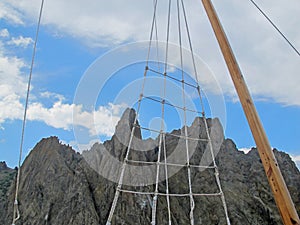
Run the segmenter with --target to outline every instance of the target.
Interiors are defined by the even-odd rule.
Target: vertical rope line
[[[154,8],[152,22],[150,34],[149,40],[150,38],[148,49],[146,63],[146,65],[144,73],[144,77],[140,94],[138,102],[138,106],[136,114],[131,132],[126,154],[124,161],[122,165],[121,172],[117,187],[113,201],[109,215],[107,220],[106,225],[111,225],[112,220],[120,194],[120,191],[123,183],[124,175],[129,155],[133,138],[137,122],[137,117],[138,117],[144,92],[145,85],[148,68],[150,56],[151,48],[153,37],[154,28],[156,27],[156,18],[157,4],[157,0],[154,0]],[[157,28],[156,30],[156,37],[157,35]]]
[[[171,213],[170,204],[169,191],[168,174],[167,158],[166,145],[165,136],[165,132],[163,135],[163,141],[164,157],[164,164],[165,170],[166,186],[166,197],[167,201],[168,217],[169,220],[168,221],[169,225],[173,224],[171,222]]]
[[[156,47],[156,51],[157,63],[158,71],[160,71],[160,66],[159,51],[158,36],[158,32],[157,23],[156,14],[155,16],[155,22],[154,20],[155,26],[155,37]],[[156,4],[158,3],[153,3]]]
[[[157,165],[156,170],[156,177],[155,188],[153,200],[152,215],[152,220],[151,224],[154,225],[156,224],[156,213],[157,209],[158,191],[159,176],[160,164],[160,159],[162,142],[162,138],[163,132],[161,128],[159,140],[159,144],[158,157],[156,165]]]
[[[161,105],[162,103],[161,116],[161,124],[159,142],[159,147],[157,163],[156,179],[155,188],[155,193],[153,199],[152,216],[152,220],[151,224],[154,225],[156,224],[156,217],[157,205],[158,191],[159,171],[160,167],[159,163],[160,163],[161,150],[162,140],[162,136],[164,128],[164,108],[165,104],[166,84],[167,67],[168,59],[168,54],[169,40],[170,26],[171,4],[171,0],[169,0],[168,12],[167,31],[166,50],[165,60],[164,77],[164,83],[162,100]]]
[[[135,130],[140,109],[144,91],[148,67],[146,67],[144,73],[144,77],[142,85],[141,92],[140,97],[139,95],[138,105],[134,121],[130,136],[130,137],[125,157],[122,165],[121,172],[114,198],[111,208],[106,225],[110,225],[112,220],[113,216],[117,203],[120,194],[120,190],[123,184],[124,175],[127,163],[131,148],[132,142],[134,135]]]
[[[195,76],[197,84],[197,91],[199,96],[201,108],[202,108],[202,115],[205,126],[206,133],[207,135],[209,148],[213,162],[214,167],[215,171],[215,177],[217,185],[221,194],[221,199],[225,214],[227,224],[230,225],[230,222],[228,214],[227,206],[221,184],[219,176],[219,173],[218,168],[216,164],[215,157],[213,149],[213,147],[211,139],[209,132],[208,126],[205,113],[205,109],[201,92],[201,88],[200,88],[198,76],[196,66],[193,49],[190,34],[187,18],[183,0],[181,0],[181,3],[183,11],[186,28],[191,53],[192,57],[192,61],[194,69]]]
[[[195,61],[193,48],[191,40],[189,28],[187,18],[184,4],[183,0],[181,0],[181,3],[184,16],[185,26],[188,38],[189,45],[191,53],[192,60],[194,71],[196,78],[197,83],[199,83],[198,80],[196,65]]]
[[[152,217],[152,221],[151,224],[154,225],[156,224],[156,213],[157,209],[158,191],[159,177],[160,165],[161,153],[163,141],[163,136],[165,128],[164,125],[164,117],[165,111],[164,113],[165,108],[166,88],[166,72],[165,70],[164,76],[164,80],[163,93],[161,97],[162,101],[161,102],[161,118],[159,144],[158,156],[157,163],[156,178],[155,189],[155,193],[153,199]],[[166,59],[167,61],[167,57],[168,53],[166,53]],[[168,28],[169,26],[169,20],[168,22]],[[169,5],[169,10],[170,8],[170,3]],[[168,33],[167,37],[169,35],[169,31]],[[167,47],[168,45],[168,40],[167,42]],[[166,64],[165,65],[168,63],[166,62],[165,61]],[[170,10],[169,13],[170,15]]]
[[[185,86],[185,80],[183,64],[182,42],[181,29],[180,10],[179,4],[179,0],[177,0],[177,8],[178,28],[179,41],[180,49],[180,59],[181,67],[182,87],[182,98],[183,102],[184,120],[184,127],[185,137],[188,137],[187,124],[186,105]],[[186,153],[187,161],[187,172],[189,189],[190,207],[190,221],[191,225],[194,225],[194,212],[195,204],[193,196],[192,188],[191,171],[190,164],[189,145],[188,138],[185,138]]]
[[[156,18],[157,4],[157,0],[154,0],[154,9],[152,21],[150,35],[149,39],[148,54],[147,52],[146,66],[148,66],[149,60],[150,59],[151,47],[153,38],[154,26],[156,27]],[[157,31],[156,34],[157,36]]]
[[[200,103],[202,110],[202,115],[206,114],[205,113],[203,99],[201,92],[201,88],[199,84],[200,84],[198,76],[198,74],[196,66],[194,54],[191,38],[189,29],[189,25],[188,24],[186,12],[183,0],[181,0],[181,3],[183,11],[184,16],[185,26],[188,38],[189,48],[190,48],[192,61],[194,72],[195,78],[198,86],[197,87],[198,94],[200,99]]]
[[[167,27],[167,31],[166,46],[165,64],[165,68],[164,73],[167,73],[168,56],[169,42],[170,25],[171,7],[171,0],[169,0],[168,18]]]
[[[23,150],[24,138],[25,130],[27,115],[29,100],[31,84],[32,76],[36,52],[36,49],[38,38],[40,27],[41,22],[44,3],[44,0],[42,0],[40,8],[38,22],[35,37],[34,45],[32,55],[30,70],[28,81],[26,98],[25,103],[23,121],[22,126],[21,137],[19,153],[18,168],[16,184],[15,196],[13,214],[13,220],[12,224],[16,224],[14,223],[20,218],[20,214],[18,204],[18,200],[19,188],[21,172],[21,166]]]
[[[221,199],[224,210],[226,221],[228,225],[232,224],[230,222],[230,220],[229,218],[227,206],[225,198],[224,193],[222,189],[222,188],[219,175],[219,171],[215,160],[215,156],[214,154],[212,142],[209,132],[209,130],[207,122],[205,115],[204,114],[203,119],[205,126],[205,128],[208,140],[208,143],[211,155],[213,162],[213,164],[215,172],[215,177],[218,188],[221,194]]]

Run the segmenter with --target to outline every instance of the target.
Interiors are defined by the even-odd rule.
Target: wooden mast
[[[293,202],[282,175],[275,157],[272,150],[265,132],[259,117],[240,69],[229,43],[215,10],[210,0],[202,0],[202,3],[205,9],[220,47],[238,95],[253,136],[264,168],[277,205],[284,224],[287,225],[300,225],[300,221]]]

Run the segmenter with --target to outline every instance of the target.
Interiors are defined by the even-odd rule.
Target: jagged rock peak
[[[5,170],[9,169],[7,166],[7,165],[5,161],[1,161],[0,164],[0,172],[1,170]]]
[[[51,137],[44,138],[39,142],[37,143],[33,150],[37,150],[40,149],[45,151],[46,150],[54,151],[58,151],[62,149],[71,150],[74,154],[75,150],[69,144],[65,144],[56,136],[49,136]]]
[[[117,165],[123,165],[117,162],[123,162],[128,140],[121,142],[120,138],[129,136],[137,113],[132,109],[126,109],[116,128],[116,133],[112,139],[102,144],[95,144],[91,150],[84,153],[85,157],[75,153],[70,146],[62,144],[57,137],[44,138],[38,143],[27,157],[22,166],[20,184],[19,200],[20,220],[15,224],[54,224],[58,225],[69,224],[89,224],[94,225],[105,224],[115,196],[116,184],[106,179],[115,176],[119,179],[118,168],[108,160],[112,156],[116,159]],[[221,182],[228,207],[229,215],[232,224],[240,224],[281,225],[280,218],[267,180],[257,152],[254,148],[248,155],[239,151],[232,140],[224,138],[222,126],[217,119],[206,119],[207,125],[211,135],[213,147],[220,150],[216,156]],[[151,220],[152,197],[144,195],[121,194],[116,209],[112,224],[149,224]],[[0,169],[0,224],[8,225],[12,220],[14,196],[15,170],[10,173]],[[195,200],[195,224],[225,224],[223,208],[218,198],[197,198]],[[277,159],[298,212],[300,212],[300,174],[295,165],[287,154],[274,150]],[[191,174],[194,193],[209,193],[218,191],[214,177],[214,170],[207,169],[202,171],[192,167]],[[185,198],[171,198],[172,216],[172,224],[189,224],[190,220],[189,200]],[[133,147],[131,158],[140,160],[156,161],[157,149],[144,140],[136,138],[132,142],[146,151],[138,152]],[[186,168],[169,177],[169,187],[170,193],[188,193]],[[166,149],[168,154],[168,163],[172,162],[172,155],[176,148],[184,150],[185,140],[181,143],[176,136],[166,135]],[[206,137],[204,118],[198,117],[188,129],[188,137]],[[199,141],[195,143],[195,152],[190,161],[192,165],[202,165],[202,154],[206,152],[206,141]],[[157,210],[157,224],[168,224],[166,213],[167,209],[167,204],[163,195],[160,199]],[[123,188],[135,191],[154,191],[154,185],[137,187],[127,187]],[[126,169],[124,176],[140,181],[139,177],[131,173],[132,169]],[[159,189],[164,192],[166,182],[162,181],[159,185]],[[153,173],[149,169],[148,178],[156,174],[156,167]],[[7,167],[5,162],[0,162],[0,167],[5,168]],[[180,151],[175,154],[183,153],[184,162],[186,155],[185,151]],[[183,129],[172,131],[180,134]],[[145,167],[141,167],[137,172],[144,171]],[[140,130],[136,128],[137,135],[141,135]],[[104,149],[110,154],[103,155]],[[95,171],[102,171],[98,175]],[[103,174],[104,169],[107,173]]]
[[[123,137],[127,138],[127,135],[131,133],[130,132],[132,129],[137,115],[135,110],[131,108],[127,108],[124,112],[116,127],[115,132],[115,136],[117,136],[119,138],[123,139]],[[140,129],[138,126],[139,126],[139,122],[137,120],[136,123],[137,127],[135,127],[135,131],[134,136],[140,139],[142,138],[141,130]]]

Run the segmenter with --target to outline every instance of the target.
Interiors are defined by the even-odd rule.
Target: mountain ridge
[[[123,160],[130,131],[133,127],[134,110],[126,110],[116,128],[116,132],[112,139],[102,143],[95,144],[90,151],[80,154],[74,151],[70,146],[62,144],[57,137],[44,138],[37,144],[26,158],[21,169],[22,173],[21,177],[19,198],[21,217],[17,224],[105,224],[109,212],[116,187],[115,183],[101,176],[102,169],[110,168],[108,164],[103,164],[101,168],[96,167],[107,160],[103,154],[104,149],[119,161]],[[225,139],[221,125],[216,119],[207,119],[214,146],[219,146],[220,150],[215,158],[219,168],[221,182],[227,203],[231,224],[282,224],[256,149],[252,149],[248,154],[238,151],[234,142],[230,139]],[[140,196],[123,193],[118,203],[113,224],[150,224],[151,214],[151,202],[152,196]],[[273,149],[299,214],[300,211],[300,174],[295,164],[287,154]],[[196,205],[195,214],[195,224],[224,224],[224,214],[219,199],[195,198]],[[5,171],[9,171],[11,187],[3,191],[0,207],[0,224],[10,224],[12,220],[12,208],[14,196],[14,182],[15,170],[8,169],[5,163],[0,163],[0,175]],[[153,161],[157,160],[157,142],[141,139],[141,133],[138,128],[135,132],[133,147],[138,149],[140,147],[147,150],[141,153],[133,150],[133,158]],[[171,198],[172,224],[189,224],[188,198],[177,199]],[[195,191],[214,191],[213,171],[198,171],[192,171],[193,179],[193,187]],[[183,192],[187,189],[184,185],[185,173],[183,168],[169,178],[170,192]],[[204,138],[203,118],[196,118],[193,124],[188,128],[189,134]],[[198,142],[194,144],[195,152],[191,159],[192,163],[200,163],[205,153],[206,144]],[[165,199],[161,198],[158,205],[158,213],[157,218],[158,224],[167,224],[166,203]],[[172,154],[181,141],[168,133],[166,140],[168,154]],[[133,190],[150,190],[154,185],[145,184],[141,187],[127,187]],[[106,175],[118,177],[119,171],[110,169]],[[173,130],[173,134],[178,135],[183,129]],[[165,184],[161,181],[160,186],[161,190],[165,190]],[[4,181],[0,177],[0,185]]]

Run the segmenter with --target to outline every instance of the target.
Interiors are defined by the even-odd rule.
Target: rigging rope
[[[188,136],[187,126],[186,103],[185,86],[185,82],[184,84],[185,79],[184,72],[183,63],[182,42],[181,29],[180,12],[179,8],[180,10],[179,0],[177,0],[177,10],[178,30],[179,41],[180,49],[180,59],[182,86],[182,99],[183,103],[184,121],[184,136]],[[194,225],[194,213],[195,203],[193,195],[192,187],[191,172],[190,163],[189,144],[189,140],[185,139],[186,152],[186,156],[187,162],[186,161],[187,167],[187,172],[189,188],[190,208],[190,221],[191,225]]]
[[[226,219],[226,223],[229,225],[231,224],[229,218],[227,206],[221,184],[219,176],[219,173],[217,165],[215,159],[212,142],[209,132],[209,130],[206,118],[204,105],[200,87],[199,84],[198,73],[197,73],[195,60],[190,33],[188,24],[187,17],[183,0],[181,0],[181,3],[185,22],[187,35],[191,53],[194,70],[195,79],[196,79],[198,85],[197,89],[201,107],[202,107],[202,114],[205,127],[206,133],[208,139],[208,143],[212,159],[215,172],[215,178],[221,195],[221,199],[225,214]],[[190,183],[190,187],[191,189],[191,185]],[[191,212],[192,214],[192,209]]]
[[[120,178],[119,179],[118,184],[113,201],[111,209],[109,215],[106,225],[110,225],[112,221],[112,219],[117,203],[121,190],[123,183],[124,175],[130,152],[133,139],[137,123],[137,121],[141,105],[141,103],[144,91],[146,78],[148,70],[146,66],[144,73],[144,77],[142,85],[141,92],[138,102],[138,106],[137,110],[133,124],[127,149],[126,155],[123,162],[121,170]]]
[[[158,71],[160,71],[160,62],[159,53],[159,49],[158,45],[159,45],[158,33],[157,22],[156,18],[156,14],[154,15],[155,35],[156,49],[156,53],[157,61]],[[157,2],[157,0],[153,0],[154,7],[154,11],[156,12]],[[148,65],[149,59],[148,57],[147,63]],[[150,45],[149,46],[150,48]]]
[[[163,134],[165,128],[164,127],[165,106],[166,90],[166,78],[168,62],[168,50],[169,46],[170,26],[171,6],[171,0],[169,0],[168,9],[168,15],[167,30],[166,49],[164,73],[164,79],[163,93],[161,99],[161,121],[160,128],[158,156],[157,161],[156,169],[156,173],[155,190],[153,200],[152,215],[152,219],[151,224],[154,225],[156,224],[156,215],[158,195],[159,179],[160,163],[162,148],[163,145],[165,146],[165,144],[163,144]],[[168,212],[170,212],[170,202],[168,194],[167,197],[167,202]],[[171,222],[170,213],[168,213],[169,219],[169,225]],[[164,154],[165,152],[167,150],[164,150]]]
[[[260,12],[268,21],[273,27],[284,39],[296,53],[299,57],[300,56],[300,52],[297,49],[281,31],[274,23],[266,14],[256,3],[254,0],[250,0],[250,1]]]
[[[42,0],[39,12],[39,15],[37,27],[36,31],[34,44],[31,62],[30,71],[28,81],[26,98],[25,103],[23,121],[22,126],[21,137],[19,153],[18,168],[16,184],[15,195],[14,203],[13,216],[13,220],[12,224],[14,225],[16,221],[20,219],[20,216],[18,198],[20,180],[21,172],[21,167],[22,157],[24,138],[25,130],[27,115],[29,99],[31,85],[32,75],[33,70],[37,44],[39,32],[41,21],[44,3],[44,0]]]
[[[163,142],[164,158],[164,162],[165,174],[166,182],[165,180],[166,186],[166,195],[167,203],[168,217],[168,221],[169,225],[171,225],[172,224],[171,219],[171,215],[170,200],[169,189],[168,172],[167,157],[166,142],[165,138],[165,134],[163,132],[162,136],[163,134]]]
[[[230,225],[224,194],[220,182],[218,169],[215,160],[212,143],[210,137],[208,125],[205,116],[204,105],[201,92],[191,40],[184,4],[182,0],[177,0],[177,16],[178,34],[180,49],[180,64],[181,79],[177,79],[168,73],[168,65],[171,15],[171,0],[168,1],[167,29],[164,65],[164,71],[161,72],[158,64],[158,70],[152,69],[149,63],[151,47],[154,34],[156,37],[157,58],[158,62],[158,36],[156,16],[157,14],[157,0],[154,0],[154,11],[152,21],[149,46],[148,45],[147,59],[142,87],[139,97],[138,102],[137,110],[124,160],[122,166],[118,184],[116,190],[115,194],[106,225],[110,225],[121,193],[125,193],[142,195],[146,195],[150,203],[151,209],[152,207],[150,220],[152,225],[157,224],[158,202],[159,196],[166,197],[168,217],[168,224],[172,225],[171,204],[170,197],[188,197],[190,204],[189,220],[191,225],[194,225],[194,211],[196,204],[194,198],[196,196],[216,196],[221,198],[222,204],[224,209],[227,224]],[[156,165],[154,191],[146,191],[128,190],[123,187],[123,182],[125,170],[127,165]],[[145,161],[129,159],[134,134],[136,128],[158,133],[158,146],[157,159],[154,161]],[[140,112],[141,102],[144,100],[149,100],[161,104],[161,117],[160,130],[156,130],[143,127],[137,124],[137,118]],[[215,173],[215,178],[218,190],[216,193],[195,193],[192,189],[192,168],[214,169]],[[183,111],[184,117],[184,134],[179,135],[171,133],[166,134],[164,122],[165,115],[165,107],[166,105],[179,109]],[[206,143],[209,148],[213,161],[213,166],[194,165],[190,163],[189,141],[202,141]],[[195,85],[185,81],[182,39],[181,23],[180,18],[181,14],[180,10],[183,10],[185,28],[187,33],[192,60],[195,78]],[[166,135],[181,138],[185,141],[186,159],[185,164],[179,164],[167,161]],[[188,187],[188,193],[172,193],[169,189],[168,166],[173,166],[187,169]],[[187,112],[193,112],[198,115],[202,115],[205,126],[206,138],[194,137],[190,137],[187,128]],[[163,76],[163,88],[159,98],[151,96],[145,96],[144,93],[147,72],[149,72]],[[183,106],[177,106],[166,101],[166,96],[167,78],[181,84],[182,94],[182,102]],[[197,90],[200,100],[202,112],[187,108],[185,90],[188,86]],[[160,167],[164,167],[165,179],[165,192],[159,190]],[[152,196],[152,202],[150,202],[150,196]]]
[[[146,63],[147,61],[146,67],[148,67],[149,60],[150,56],[151,48],[153,38],[154,26],[155,28],[156,40],[157,38],[157,32],[156,17],[157,1],[158,0],[154,0],[154,11],[152,21],[150,33],[149,42],[147,57]]]

